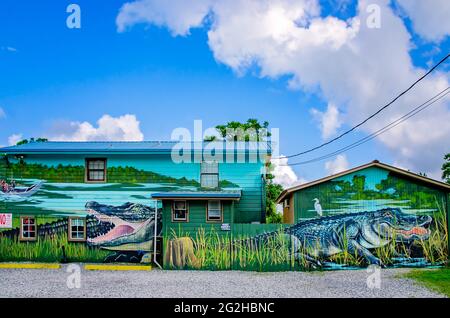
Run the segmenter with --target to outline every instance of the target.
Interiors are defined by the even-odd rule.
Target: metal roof
[[[241,197],[241,190],[221,190],[219,191],[176,191],[155,193],[150,196],[154,199],[206,199],[239,200]]]
[[[208,144],[208,148],[223,146],[223,149],[227,149],[224,142],[189,142],[167,141],[109,141],[87,142],[59,142],[50,141],[46,142],[31,142],[23,145],[0,148],[0,153],[9,154],[53,153],[119,153],[123,152],[130,153],[170,153],[174,146],[193,149],[193,152],[203,150]],[[255,150],[271,153],[270,144],[263,142],[236,142],[235,148],[235,152],[256,152]]]
[[[371,167],[377,167],[388,170],[401,175],[404,177],[427,184],[427,185],[439,188],[445,191],[450,192],[450,185],[427,177],[413,173],[409,171],[405,170],[374,160],[372,162],[332,175],[310,182],[289,188],[284,190],[279,196],[276,201],[278,203],[282,202],[286,196],[291,193],[323,183],[333,179],[365,169]]]

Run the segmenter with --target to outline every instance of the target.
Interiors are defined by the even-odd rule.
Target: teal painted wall
[[[78,171],[68,171],[57,174],[49,181],[44,183],[42,190],[29,201],[19,202],[4,200],[0,206],[0,211],[8,211],[16,213],[30,213],[38,212],[62,215],[83,214],[86,201],[105,201],[111,205],[119,205],[129,202],[144,204],[150,204],[151,194],[157,192],[176,190],[195,190],[199,187],[200,175],[200,163],[187,163],[177,164],[172,161],[170,155],[110,155],[106,156],[60,155],[27,155],[24,162],[28,165],[37,164],[56,168],[61,165],[65,167],[78,167]],[[259,163],[219,163],[219,176],[222,188],[240,188],[242,192],[242,199],[236,207],[235,222],[248,222],[261,221],[261,211],[264,211],[263,182],[261,175],[264,171],[264,164]],[[116,174],[108,173],[108,182],[99,184],[84,184],[84,172],[85,158],[93,158],[97,157],[106,158],[108,168],[130,167],[139,170],[121,177]],[[14,179],[19,183],[28,186],[39,180],[47,180],[51,177],[38,169],[25,176],[17,166],[17,160],[10,159],[11,164],[16,165],[14,170],[6,167],[4,163],[0,167],[0,178],[9,180]],[[156,174],[150,179],[144,179],[139,171],[149,172]]]
[[[399,207],[406,213],[419,214],[432,214],[440,209],[446,211],[446,199],[447,193],[409,179],[377,167],[372,167],[334,179],[327,182],[298,191],[294,195],[294,208],[295,222],[318,217],[314,199],[318,198],[324,217],[346,213],[353,213],[376,210],[389,207]]]
[[[200,186],[200,163],[174,163],[169,155],[89,155],[40,155],[26,155],[22,163],[10,155],[7,160],[0,160],[0,179],[10,182],[14,179],[20,189],[42,183],[41,188],[29,197],[0,193],[0,213],[13,213],[13,229],[0,229],[0,261],[36,260],[41,261],[59,261],[63,258],[61,247],[65,246],[70,261],[110,261],[133,262],[151,259],[153,239],[151,234],[154,217],[154,202],[151,198],[152,193],[174,191],[198,190]],[[261,175],[264,166],[262,162],[254,163],[219,164],[219,176],[221,188],[241,189],[242,198],[232,214],[230,204],[224,203],[224,223],[261,221],[263,186]],[[85,158],[107,158],[107,183],[85,183]],[[206,201],[191,204],[190,223],[185,226],[184,230],[193,231],[203,226],[209,231],[216,226],[220,231],[220,224],[206,223]],[[37,242],[20,242],[18,238],[20,216],[34,216],[41,232],[46,234],[39,237]],[[69,216],[87,217],[89,221],[87,228],[87,242],[69,242],[67,238],[68,230],[67,221]],[[138,236],[140,230],[149,228],[142,240],[134,241],[126,237]],[[176,227],[169,218],[165,230]],[[103,214],[101,223],[96,215],[99,211]],[[158,235],[162,227],[158,219]],[[109,223],[114,224],[114,229],[109,227]],[[123,237],[125,242],[119,242]]]
[[[235,223],[248,223],[256,221],[261,221],[261,211],[265,211],[264,185],[264,181],[262,177],[265,173],[265,167],[260,163],[239,163],[231,164],[226,163],[219,165],[219,177],[239,185],[242,190],[242,196],[240,201],[236,204]]]

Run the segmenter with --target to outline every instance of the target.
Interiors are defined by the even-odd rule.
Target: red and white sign
[[[5,228],[9,229],[12,228],[12,214],[8,213],[0,213],[0,228]]]

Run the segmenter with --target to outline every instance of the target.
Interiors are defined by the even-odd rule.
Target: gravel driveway
[[[59,270],[25,269],[0,269],[2,279],[0,283],[0,297],[174,297],[178,298],[189,297],[232,297],[271,297],[379,297],[444,297],[429,290],[408,279],[396,277],[409,269],[384,269],[380,271],[381,287],[372,289],[367,287],[367,277],[372,274],[364,270],[359,270],[309,273],[299,272],[264,273],[231,271],[223,272],[199,271],[164,271],[160,270],[146,271],[81,271],[81,287],[71,289],[67,287],[67,279],[70,274],[66,272],[67,264]]]

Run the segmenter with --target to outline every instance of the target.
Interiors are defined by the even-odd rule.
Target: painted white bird
[[[320,200],[316,198],[312,200],[315,201],[314,206],[315,210],[320,217],[322,217],[323,213],[323,211],[321,205],[319,201]]]

